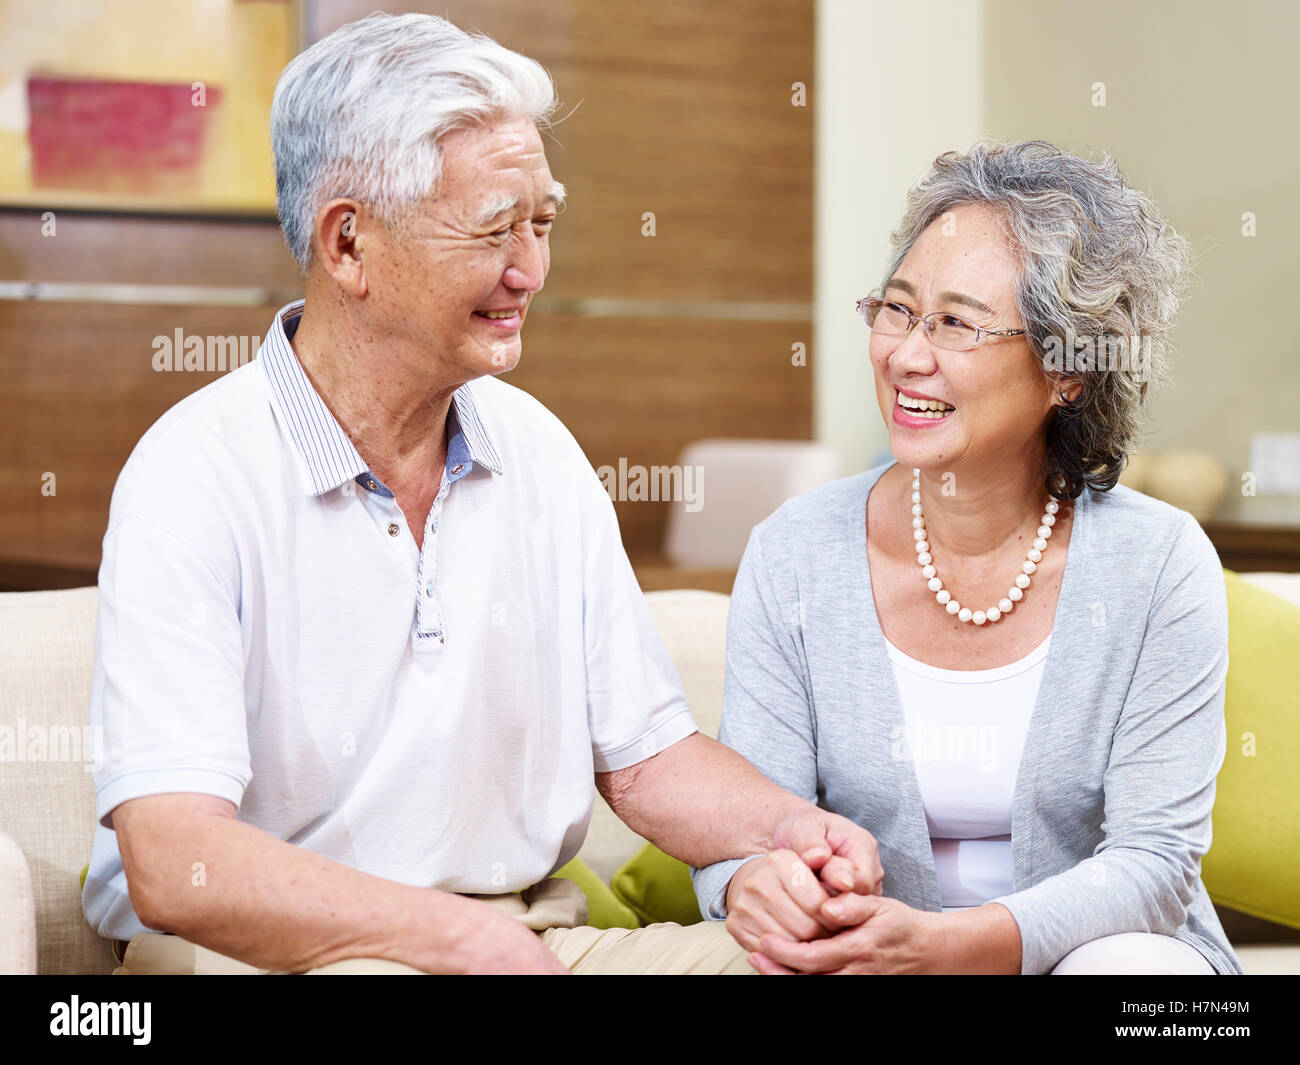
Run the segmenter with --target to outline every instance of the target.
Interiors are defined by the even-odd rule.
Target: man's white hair
[[[283,71],[276,86],[270,116],[279,219],[288,247],[304,275],[309,265],[315,216],[328,200],[347,196],[365,203],[389,223],[398,222],[409,207],[434,191],[441,175],[440,137],[451,131],[473,127],[496,115],[526,116],[539,126],[547,125],[558,104],[552,79],[539,62],[507,49],[482,34],[464,32],[443,18],[422,14],[375,14],[341,27],[294,58]]]

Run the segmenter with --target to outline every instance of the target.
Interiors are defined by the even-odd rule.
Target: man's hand
[[[832,936],[847,926],[844,915],[859,912],[855,907],[834,913],[826,908],[837,895],[856,892],[860,898],[871,898],[880,893],[883,874],[874,837],[845,817],[811,809],[785,819],[773,833],[777,848],[764,857],[744,864],[735,874],[727,888],[728,931],[740,945],[751,951],[759,951],[761,938],[768,935],[799,943]]]
[[[927,973],[944,971],[942,914],[916,910],[895,899],[880,896],[849,894],[829,900],[822,908],[822,917],[841,921],[842,932],[815,942],[793,943],[775,934],[762,935],[758,951],[749,955],[749,963],[765,975],[790,975],[800,973],[843,974]]]
[[[821,907],[832,897],[819,882],[817,875],[800,856],[789,850],[778,850],[741,866],[732,877],[726,893],[727,917],[726,926],[733,938],[748,951],[759,951],[761,938],[768,933],[796,942],[801,942],[830,935],[840,927],[829,920],[820,919]]]
[[[828,894],[852,892],[862,895],[881,894],[884,871],[879,859],[877,843],[871,834],[851,820],[836,814],[814,808],[788,817],[777,826],[773,836],[774,850],[789,850],[799,857],[808,868],[817,873],[820,884]]]
[[[465,911],[464,933],[456,937],[452,952],[450,971],[470,975],[510,974],[515,975],[568,975],[568,970],[542,942],[540,936],[516,918],[479,901],[465,899],[466,903],[474,909]]]

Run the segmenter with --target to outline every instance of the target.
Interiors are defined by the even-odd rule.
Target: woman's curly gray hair
[[[1022,264],[1015,294],[1030,346],[1055,390],[1074,380],[1083,386],[1076,398],[1057,409],[1047,431],[1045,486],[1058,500],[1076,499],[1085,487],[1104,492],[1114,487],[1140,432],[1149,384],[1165,378],[1172,325],[1190,279],[1192,246],[1163,220],[1151,198],[1128,184],[1108,154],[1094,162],[1062,151],[1044,140],[1010,143],[983,139],[965,153],[949,152],[937,157],[930,171],[909,189],[903,222],[891,236],[892,252],[882,285],[890,280],[921,231],[950,210],[964,203],[985,203],[1000,209],[1008,237]]]

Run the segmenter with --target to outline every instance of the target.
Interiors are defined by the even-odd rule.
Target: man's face
[[[394,349],[428,353],[423,365],[393,366],[419,380],[435,369],[438,377],[464,381],[513,369],[521,354],[520,330],[533,294],[541,290],[549,267],[548,236],[563,192],[550,173],[538,131],[528,117],[506,118],[444,136],[442,143],[443,175],[435,195],[417,205],[399,232],[384,231],[375,254],[366,259],[371,319],[378,333],[398,341]]]

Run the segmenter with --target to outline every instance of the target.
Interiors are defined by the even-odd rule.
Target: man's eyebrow
[[[475,225],[479,228],[484,228],[503,215],[514,212],[522,198],[518,195],[503,195],[497,199],[488,202],[480,211],[474,219]],[[546,205],[552,205],[558,209],[562,209],[565,201],[566,191],[565,186],[558,181],[553,183],[543,201]]]
[[[939,294],[938,301],[962,304],[992,316],[997,314],[994,310],[975,298],[964,294],[951,291],[946,291]],[[914,298],[917,298],[917,291],[909,282],[899,279],[892,279],[886,284],[885,289],[896,288],[901,290]]]
[[[489,202],[479,211],[474,220],[475,224],[480,228],[488,225],[494,220],[502,215],[513,211],[520,201],[520,196],[503,195]]]

